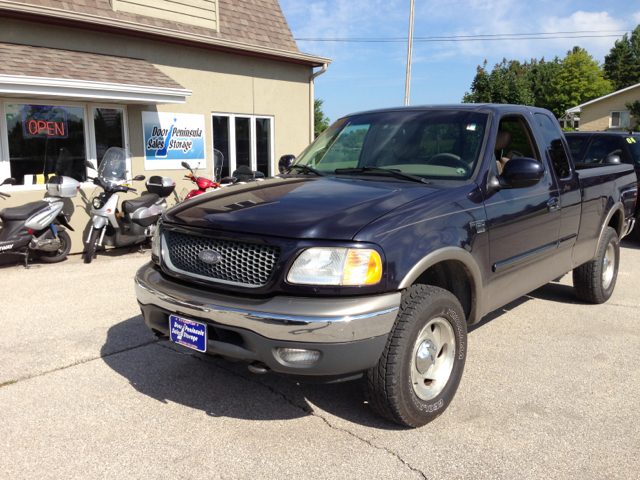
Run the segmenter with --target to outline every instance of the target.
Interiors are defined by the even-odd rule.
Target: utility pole
[[[405,106],[409,105],[410,84],[411,74],[412,51],[413,41],[414,12],[415,0],[411,0],[410,18],[409,35],[408,47],[407,68],[406,76],[405,99]]]

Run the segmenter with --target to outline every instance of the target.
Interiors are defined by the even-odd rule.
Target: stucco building
[[[84,167],[84,159],[98,164],[108,147],[124,147],[132,153],[130,175],[162,175],[174,178],[178,197],[194,187],[184,179],[180,163],[185,160],[206,175],[212,175],[213,148],[224,154],[223,175],[244,164],[270,175],[275,173],[279,156],[303,151],[313,133],[313,79],[331,60],[299,52],[277,0],[17,0],[0,2],[0,180],[14,176],[18,185],[0,187],[12,197],[0,200],[0,209],[43,198],[46,179],[64,164],[65,173],[83,182],[79,197],[67,201],[76,235],[72,234],[73,252],[83,251],[82,235],[89,220],[89,203],[97,188],[86,177],[93,174]],[[185,138],[176,138],[169,150],[160,148],[158,138],[166,140],[166,130],[175,125]]]
[[[626,106],[626,102],[634,102],[640,99],[640,84],[636,84],[577,106],[567,110],[567,113],[580,113],[580,131],[598,131],[613,130],[629,128],[631,121],[632,121],[629,110]]]

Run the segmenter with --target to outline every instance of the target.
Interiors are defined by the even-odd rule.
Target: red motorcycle
[[[181,165],[190,171],[190,174],[185,176],[184,178],[189,179],[197,185],[197,189],[194,189],[189,192],[183,200],[187,200],[194,197],[205,193],[208,189],[212,189],[219,188],[220,184],[215,181],[215,170],[214,173],[214,181],[201,176],[196,176],[197,168],[195,173],[187,162],[182,162]]]

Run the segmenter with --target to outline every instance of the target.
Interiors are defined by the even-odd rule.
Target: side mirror
[[[622,164],[620,156],[615,154],[610,154],[612,155],[608,155],[603,159],[603,163],[608,164]]]
[[[132,179],[134,180],[132,181],[141,181],[145,180],[146,177],[143,175],[138,175]]]
[[[84,163],[85,167],[90,168],[97,171],[97,170],[93,164],[93,163],[87,160],[85,160]]]
[[[522,157],[518,157],[510,160],[504,165],[502,173],[499,178],[501,187],[512,188],[525,188],[537,185],[543,179],[545,171],[543,165],[533,158]]]
[[[183,161],[182,163],[181,161],[181,166],[186,169],[189,169],[190,171],[190,166],[187,162]]]
[[[9,177],[11,178],[6,178],[0,185],[14,185],[17,183],[15,178]]]
[[[279,159],[278,166],[279,171],[281,174],[285,172],[293,163],[294,162],[296,157],[294,155],[288,154],[289,155],[284,155]]]

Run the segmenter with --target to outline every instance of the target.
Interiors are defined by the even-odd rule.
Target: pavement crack
[[[212,359],[189,353],[183,353],[169,346],[158,342],[158,345],[175,353],[185,355],[189,355],[195,359],[215,366],[237,377],[264,387],[284,399],[287,403],[300,410],[323,421],[330,429],[344,433],[364,443],[373,448],[387,453],[393,456],[401,463],[412,471],[420,475],[421,479],[428,480],[428,477],[421,470],[414,466],[404,459],[397,453],[385,447],[377,445],[371,441],[358,435],[347,429],[334,425],[325,417],[304,406],[299,405],[294,399],[270,385],[262,382],[257,378],[253,378],[250,376],[241,374]]]
[[[0,388],[26,380],[43,376],[60,371],[97,360],[122,353],[153,344],[157,340],[150,340],[150,341],[130,347],[125,348],[102,355],[81,360],[67,365],[42,372],[17,378],[0,384]]]

